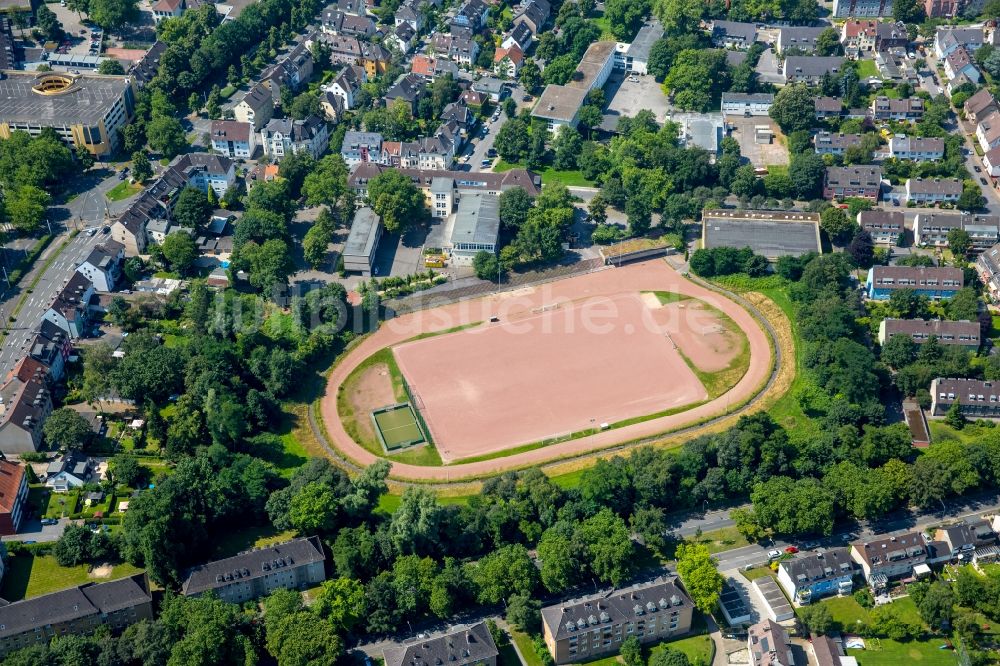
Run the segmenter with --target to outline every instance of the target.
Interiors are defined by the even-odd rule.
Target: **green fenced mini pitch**
[[[374,428],[383,447],[388,454],[398,450],[427,442],[419,426],[415,415],[409,403],[402,403],[374,410],[371,415]]]

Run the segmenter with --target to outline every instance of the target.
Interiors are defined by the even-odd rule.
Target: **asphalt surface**
[[[67,204],[51,208],[49,218],[54,232],[58,234],[32,268],[13,289],[6,289],[0,297],[0,312],[8,335],[4,338],[0,347],[0,376],[5,376],[24,354],[38,324],[59,292],[72,276],[77,266],[83,262],[95,245],[109,237],[99,230],[104,225],[106,210],[114,214],[128,205],[128,200],[111,203],[103,195],[120,182],[115,174],[105,177],[91,176],[95,181],[93,187]],[[83,230],[60,251],[61,247],[75,228]],[[23,295],[24,299],[15,322],[9,320],[21,300]],[[37,275],[39,279],[28,294],[27,290]],[[57,253],[57,257],[46,267],[46,261]],[[87,231],[90,228],[98,228],[92,237]]]

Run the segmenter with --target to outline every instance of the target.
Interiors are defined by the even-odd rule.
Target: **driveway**
[[[66,527],[71,521],[67,518],[62,518],[54,525],[49,525],[43,526],[38,518],[33,518],[22,523],[21,531],[16,534],[3,536],[1,541],[8,542],[12,542],[16,541],[25,542],[52,542],[58,540],[62,535]]]
[[[623,73],[616,71],[609,78],[604,89],[608,102],[604,114],[604,126],[616,126],[619,118],[623,116],[634,117],[640,110],[647,109],[653,112],[658,123],[662,124],[674,110],[663,91],[661,86],[652,75],[636,76],[637,81],[633,82],[626,79]]]

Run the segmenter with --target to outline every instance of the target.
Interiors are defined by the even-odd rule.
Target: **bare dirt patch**
[[[665,305],[662,309],[673,315],[682,325],[674,327],[670,336],[689,360],[702,372],[717,372],[727,369],[741,352],[744,344],[742,336],[730,328],[727,320],[722,313],[699,300],[690,299],[685,301]]]
[[[112,575],[113,569],[112,565],[108,564],[102,564],[91,569],[88,575],[92,578],[108,578]]]

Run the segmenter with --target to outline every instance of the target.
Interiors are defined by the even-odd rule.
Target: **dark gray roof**
[[[39,72],[5,71],[0,74],[0,122],[25,123],[97,125],[131,85],[129,78],[121,76],[104,76],[93,74],[75,75],[64,72]],[[59,78],[73,80],[63,93],[45,95],[39,94],[32,88],[45,78]]]
[[[381,219],[371,208],[363,207],[356,211],[343,252],[344,256],[361,256],[366,258],[370,256],[378,237],[378,231]]]
[[[811,252],[821,252],[818,214],[793,211],[759,211],[707,210],[703,213],[703,240],[705,248],[727,247],[738,248],[749,247],[771,260],[786,255],[796,256]]]
[[[480,622],[470,626],[457,628],[440,636],[414,639],[410,642],[385,648],[383,654],[385,666],[463,666],[467,664],[478,664],[497,656],[499,653],[485,622]]]
[[[801,76],[821,76],[826,73],[839,71],[845,60],[843,57],[835,56],[788,56],[784,62],[784,72],[786,75]]]
[[[785,570],[796,586],[826,579],[833,579],[851,575],[854,565],[848,548],[839,547],[816,553],[800,553],[791,559],[781,561],[780,568]]]
[[[922,563],[926,558],[926,546],[922,536],[917,530],[897,536],[882,535],[865,542],[860,541],[853,543],[852,547],[869,566],[883,564],[889,561],[895,561],[913,559],[915,564]]]
[[[108,613],[152,602],[145,574],[141,573],[130,577],[104,583],[90,583],[13,603],[0,607],[0,638],[10,637],[49,625],[81,619],[92,615]]]
[[[871,188],[880,187],[882,179],[882,172],[880,167],[876,166],[861,165],[846,167],[827,167],[825,177],[825,185],[832,187],[860,187]]]
[[[607,626],[624,622],[636,617],[676,608],[693,607],[692,602],[678,584],[676,577],[661,577],[653,581],[639,584],[553,605],[542,609],[542,619],[556,640],[585,631],[588,627]]]
[[[715,21],[713,24],[712,34],[716,37],[726,36],[739,38],[749,43],[754,41],[756,36],[756,25],[753,23],[748,23],[728,21]]]
[[[644,24],[630,44],[627,51],[627,55],[639,60],[644,61],[648,60],[652,46],[664,35],[664,30],[662,26],[659,22],[655,20],[649,23]]]
[[[325,561],[325,555],[318,537],[314,537],[301,538],[241,553],[235,556],[206,563],[189,570],[182,585],[182,593],[186,595],[194,595],[231,584],[234,579],[249,580],[269,575],[273,569],[304,566],[316,562]]]
[[[788,635],[784,628],[773,620],[769,619],[748,628],[751,657],[751,663],[763,666],[793,666],[794,662]]]

